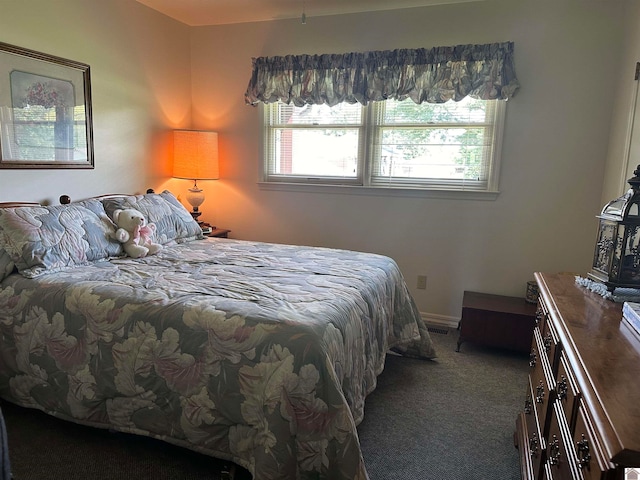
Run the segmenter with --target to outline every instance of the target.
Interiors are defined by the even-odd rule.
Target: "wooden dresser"
[[[515,443],[520,453],[522,478],[540,480],[562,479],[591,480],[623,480],[625,467],[640,467],[640,342],[628,338],[620,329],[622,305],[607,300],[575,284],[575,275],[536,273],[540,293],[530,359],[531,366],[523,409],[516,421]]]

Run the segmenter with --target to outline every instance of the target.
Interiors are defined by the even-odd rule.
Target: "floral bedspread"
[[[433,346],[395,262],[384,256],[339,250],[217,239],[208,239],[166,248],[157,255],[138,260],[120,258],[28,279],[14,273],[0,283],[0,397],[78,423],[150,436],[243,465],[258,479],[367,479],[355,425],[363,419],[365,398],[375,387],[389,348],[427,358],[434,356]]]

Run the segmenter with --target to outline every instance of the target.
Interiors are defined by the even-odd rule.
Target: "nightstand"
[[[209,237],[228,238],[228,234],[232,231],[231,230],[218,228],[214,228],[210,233],[204,235]]]
[[[496,295],[465,291],[463,296],[462,315],[459,327],[460,331],[456,351],[460,351],[460,347],[463,342],[468,341],[488,346],[509,349],[529,354],[535,325],[536,305],[526,302],[524,298]]]

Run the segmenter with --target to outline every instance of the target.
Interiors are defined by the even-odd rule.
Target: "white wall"
[[[56,203],[60,194],[68,194],[77,199],[104,193],[130,193],[144,191],[148,186],[158,188],[168,177],[166,130],[177,127],[188,127],[191,122],[191,103],[189,28],[132,0],[0,0],[0,41],[89,64],[92,82],[95,170],[0,170],[0,201],[26,200]]]
[[[193,119],[195,127],[216,129],[220,135],[223,179],[206,185],[205,219],[232,230],[235,237],[268,241],[320,245],[388,254],[398,261],[421,311],[445,320],[459,317],[463,290],[524,296],[526,283],[536,271],[572,271],[584,274],[590,267],[597,224],[594,216],[599,212],[614,93],[622,55],[624,2],[603,2],[588,0],[489,0],[485,2],[328,17],[313,17],[313,3],[308,3],[307,25],[291,20],[192,28]],[[303,191],[287,192],[262,189],[257,185],[260,154],[260,109],[243,105],[243,95],[251,72],[251,57],[306,53],[330,53],[510,41],[515,41],[516,71],[523,87],[508,104],[499,197],[495,202],[350,194],[331,195]],[[417,274],[428,275],[427,290],[414,289]]]
[[[640,162],[640,96],[638,90],[638,83],[635,79],[636,62],[640,62],[640,2],[635,1],[625,3],[624,28],[625,36],[621,47],[622,61],[617,80],[613,85],[615,95],[610,137],[601,202],[603,205],[624,193],[629,187],[627,180],[633,176],[633,172]]]

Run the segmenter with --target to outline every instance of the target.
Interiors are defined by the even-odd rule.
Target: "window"
[[[497,191],[497,177],[505,101],[484,101],[467,97],[459,102],[415,104],[410,98],[403,101],[390,100],[370,103],[365,108],[359,104],[341,103],[333,107],[325,105],[307,105],[299,107],[278,102],[265,105],[265,131],[264,182],[278,182],[446,190]]]

